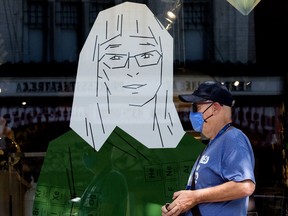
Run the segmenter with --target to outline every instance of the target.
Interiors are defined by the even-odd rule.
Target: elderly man
[[[247,215],[249,197],[255,190],[254,164],[255,164],[253,151],[250,142],[247,137],[243,132],[232,125],[232,107],[234,103],[233,97],[226,87],[215,81],[207,81],[199,85],[199,87],[192,94],[179,96],[180,100],[184,102],[192,103],[192,110],[190,113],[190,120],[194,130],[200,132],[210,140],[208,144],[195,163],[192,169],[188,182],[186,190],[176,191],[173,196],[173,201],[169,204],[162,206],[162,216],[188,215],[198,216],[196,215],[209,216],[242,216]]]

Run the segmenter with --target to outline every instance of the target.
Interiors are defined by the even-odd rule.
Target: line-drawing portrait
[[[126,2],[99,12],[80,54],[79,58],[71,118],[70,127],[96,150],[99,150],[109,136],[117,126],[149,148],[175,148],[185,133],[183,129],[177,112],[173,102],[173,39],[167,31],[145,4]]]

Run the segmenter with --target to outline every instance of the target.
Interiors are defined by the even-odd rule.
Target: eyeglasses
[[[203,113],[207,111],[215,102],[211,101],[206,101],[208,102],[193,103],[192,106],[192,112],[198,112],[198,106],[204,104],[212,104],[206,108],[203,112]]]
[[[106,66],[111,69],[115,69],[124,68],[128,66],[129,68],[129,62],[131,58],[135,58],[136,61],[139,67],[143,67],[155,65],[158,65],[161,58],[162,58],[162,54],[157,51],[158,50],[152,50],[154,51],[150,51],[131,56],[128,54],[120,54],[110,53],[106,53],[102,56],[100,60],[103,61]]]

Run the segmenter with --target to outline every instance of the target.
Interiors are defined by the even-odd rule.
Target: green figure
[[[115,216],[113,215],[125,216],[127,211],[128,203],[128,188],[126,180],[124,175],[113,167],[113,157],[113,152],[117,151],[117,149],[109,148],[108,150],[104,147],[112,147],[109,145],[105,145],[96,156],[93,152],[87,153],[84,155],[83,160],[86,167],[94,173],[94,177],[84,192],[81,198],[79,212],[79,216],[99,216],[97,215]],[[103,164],[104,160],[106,162]]]

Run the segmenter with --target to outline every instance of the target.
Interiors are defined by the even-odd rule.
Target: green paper
[[[91,216],[125,216],[152,216],[161,215],[161,206],[167,202],[172,202],[172,197],[174,192],[185,188],[191,169],[200,151],[204,148],[204,144],[198,141],[189,134],[185,134],[176,148],[149,149],[119,128],[116,128],[99,151],[97,152],[72,130],[66,133],[49,143],[46,155],[37,184],[33,209],[33,216],[45,216],[49,215],[58,216],[68,215]],[[71,198],[80,197],[80,202],[71,202]]]

